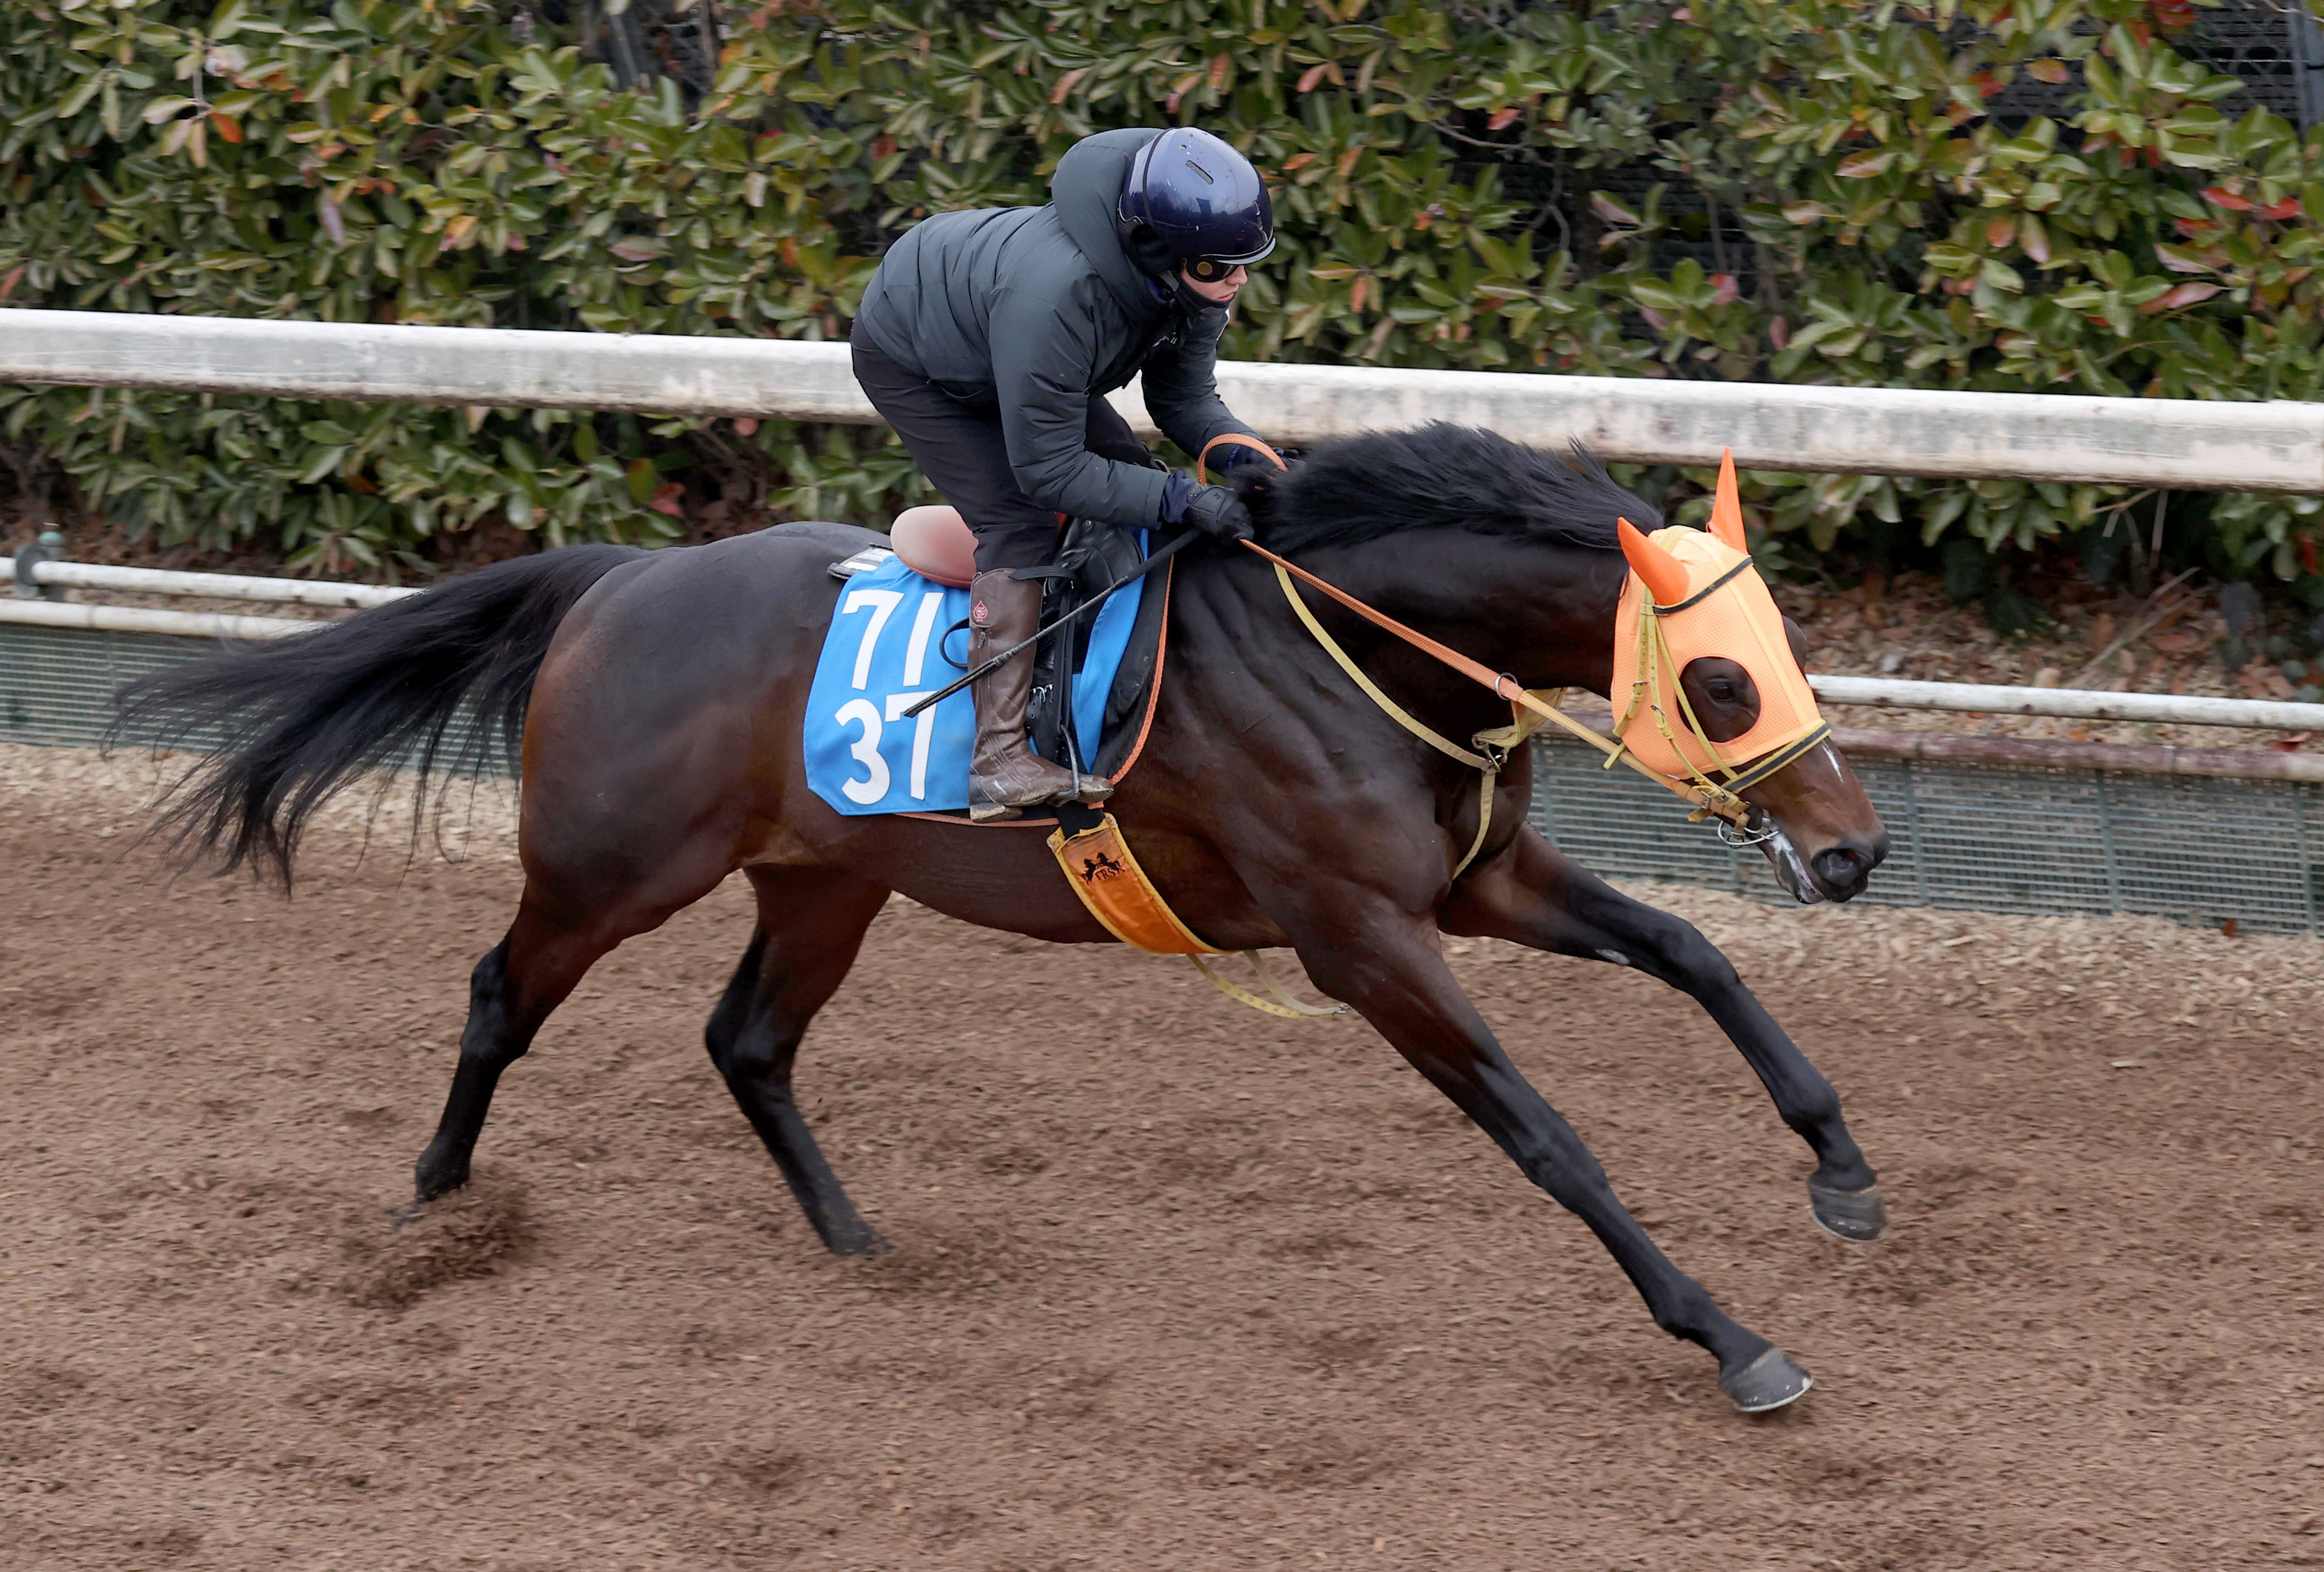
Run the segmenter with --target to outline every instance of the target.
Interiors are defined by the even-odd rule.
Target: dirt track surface
[[[170,883],[130,841],[134,795],[78,755],[7,749],[0,763],[0,865],[10,870],[0,1032],[0,1563],[13,1568],[1176,1568],[2233,1567],[2324,1562],[2324,947],[2119,922],[2006,921],[1953,913],[1772,911],[1694,892],[1656,891],[1718,939],[1843,1092],[1896,1216],[1887,1241],[1849,1248],[1809,1225],[1803,1158],[1731,1050],[1690,1004],[1632,974],[1480,945],[1454,957],[1523,1068],[1584,1133],[1655,1235],[1737,1315],[1803,1359],[1821,1383],[1797,1409],[1757,1421],[1730,1412],[1704,1355],[1656,1332],[1600,1249],[1357,1023],[1278,1023],[1219,999],[1179,963],[1033,945],[894,905],[804,1054],[801,1087],[835,1164],[898,1250],[869,1263],[825,1257],[706,1061],[699,1028],[748,936],[748,902],[732,886],[600,966],[503,1085],[472,1190],[400,1231],[389,1225],[448,1080],[469,966],[506,922],[517,874],[489,811],[465,865],[403,865],[397,835],[357,865],[344,830],[319,835],[294,902],[201,879]]]

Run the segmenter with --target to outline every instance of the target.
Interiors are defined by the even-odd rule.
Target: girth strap
[[[1205,957],[1227,954],[1203,939],[1177,917],[1135,857],[1119,824],[1111,814],[1067,804],[1059,806],[1059,827],[1047,841],[1070,883],[1093,918],[1120,941],[1151,954],[1185,954],[1208,982],[1237,1002],[1285,1019],[1321,1019],[1345,1013],[1345,1004],[1309,1005],[1293,997],[1276,979],[1257,951],[1241,952],[1269,997],[1259,997],[1217,972]]]

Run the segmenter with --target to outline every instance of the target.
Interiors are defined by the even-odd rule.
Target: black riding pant
[[[1049,562],[1056,551],[1060,524],[1056,513],[1023,495],[1011,471],[998,410],[965,402],[911,372],[859,337],[852,342],[853,374],[875,407],[895,430],[924,475],[964,517],[976,538],[976,566],[981,572],[1038,566]],[[1089,402],[1084,445],[1102,458],[1143,467],[1152,462],[1148,451],[1103,397],[1095,395]]]

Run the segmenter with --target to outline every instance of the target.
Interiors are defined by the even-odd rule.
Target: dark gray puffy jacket
[[[1157,427],[1190,454],[1221,431],[1250,432],[1219,400],[1214,379],[1215,349],[1228,316],[1224,309],[1188,312],[1133,264],[1116,229],[1115,208],[1134,153],[1160,131],[1134,127],[1091,136],[1066,152],[1052,179],[1052,203],[1047,207],[973,210],[936,215],[910,230],[888,251],[861,304],[853,329],[901,365],[975,407],[997,407],[1012,469],[1023,493],[1041,505],[1075,516],[1131,527],[1161,523],[1166,475],[1100,458],[1084,448],[1088,402],[1143,373],[1145,400]]]

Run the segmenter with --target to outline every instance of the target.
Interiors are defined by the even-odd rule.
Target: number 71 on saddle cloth
[[[804,720],[803,740],[808,785],[834,810],[849,816],[964,809],[974,725],[972,692],[964,690],[907,721],[900,712],[953,680],[965,667],[970,593],[929,581],[894,559],[844,582],[816,667]],[[1095,612],[1083,670],[1074,675],[1072,709],[1075,740],[1084,761],[1096,757],[1105,702],[1136,619],[1143,583],[1111,596]]]

